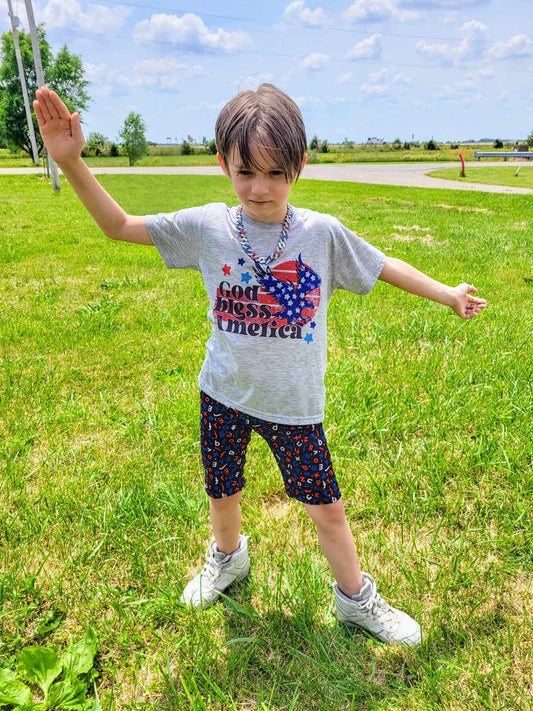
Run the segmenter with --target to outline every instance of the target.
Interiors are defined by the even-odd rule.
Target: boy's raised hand
[[[36,92],[36,99],[33,104],[42,138],[47,149],[52,158],[59,164],[67,162],[80,157],[85,141],[81,128],[78,112],[70,114],[66,106],[55,92],[44,86]]]

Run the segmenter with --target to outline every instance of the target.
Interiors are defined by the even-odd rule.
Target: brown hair
[[[272,84],[263,84],[255,91],[247,90],[241,92],[224,106],[218,117],[215,130],[217,149],[226,167],[234,149],[237,149],[244,166],[248,168],[262,169],[252,155],[251,142],[270,155],[285,173],[288,181],[297,180],[307,148],[305,128],[300,110],[292,99]]]

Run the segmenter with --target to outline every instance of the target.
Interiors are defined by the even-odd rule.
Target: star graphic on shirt
[[[252,277],[251,276],[248,272],[244,272],[246,273],[241,273],[241,281],[246,283],[248,284]]]
[[[311,329],[315,329],[316,327],[316,322],[314,321],[313,320],[310,324]]]
[[[225,276],[229,276],[231,273],[231,266],[228,266],[226,263],[222,269],[222,270]]]
[[[238,263],[241,267],[242,266],[246,263],[245,262],[244,258],[239,258]]]
[[[311,333],[307,333],[307,334],[304,339],[309,345],[312,341],[313,343],[313,336]]]

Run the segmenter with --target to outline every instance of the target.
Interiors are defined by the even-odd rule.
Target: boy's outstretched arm
[[[43,141],[49,153],[57,163],[82,202],[106,235],[113,239],[148,245],[153,243],[146,230],[144,217],[128,215],[103,188],[94,177],[81,158],[81,152],[85,142],[81,128],[78,112],[71,114],[57,94],[43,86],[36,94],[36,99],[33,103]]]
[[[448,306],[459,316],[464,319],[470,319],[477,315],[486,305],[486,300],[472,295],[477,293],[477,289],[471,285],[463,283],[455,287],[448,286],[434,280],[402,260],[387,257],[385,264],[379,278],[381,280],[413,294],[429,299]]]

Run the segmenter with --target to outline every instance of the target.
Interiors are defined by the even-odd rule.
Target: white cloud
[[[47,29],[67,27],[85,30],[98,33],[106,32],[122,27],[126,18],[130,15],[131,10],[125,6],[109,7],[99,4],[89,4],[86,12],[82,12],[80,3],[76,0],[49,0],[46,6],[39,12],[38,21],[45,23]]]
[[[312,10],[305,6],[305,0],[294,0],[284,9],[283,17],[290,19],[294,19],[305,25],[313,27],[324,27],[327,23],[327,18],[323,8],[319,8]]]
[[[86,79],[93,83],[97,82],[101,80],[105,74],[107,70],[105,63],[97,64],[99,65],[83,62],[83,68]]]
[[[343,18],[349,22],[360,21],[366,21],[370,22],[391,19],[402,22],[415,20],[419,18],[419,13],[408,10],[401,10],[398,0],[356,0],[343,12]]]
[[[377,83],[382,79],[384,78],[388,71],[386,68],[383,68],[377,72],[373,73],[369,75],[369,81],[373,83]]]
[[[185,78],[195,77],[205,72],[201,65],[189,65],[170,58],[165,59],[150,59],[142,60],[134,64],[131,71],[127,74],[116,69],[109,69],[105,63],[97,64],[84,64],[84,68],[87,78],[96,85],[100,93],[109,93],[110,87],[157,87],[165,89],[173,88]]]
[[[386,95],[389,91],[389,86],[382,84],[363,84],[361,87],[361,91],[368,94],[375,95]]]
[[[250,45],[250,40],[247,33],[240,31],[228,32],[220,27],[214,31],[210,31],[199,16],[192,13],[186,13],[180,17],[176,15],[160,14],[153,14],[150,19],[139,22],[134,28],[134,38],[140,40],[152,40],[191,45],[190,49],[215,49],[234,50]]]
[[[316,97],[308,96],[300,96],[298,97],[292,97],[296,103],[300,108],[300,109],[323,106],[324,102]]]
[[[499,42],[495,43],[488,53],[489,57],[495,59],[512,58],[533,56],[533,44],[528,36],[521,34],[513,37],[506,41]]]
[[[416,45],[416,49],[417,53],[427,56],[439,59],[443,65],[452,65],[468,59],[477,58],[481,57],[486,51],[486,40],[488,36],[488,27],[482,23],[475,21],[470,21],[463,24],[460,31],[462,38],[461,44],[431,43],[421,39]]]
[[[398,73],[400,74],[395,75],[392,81],[395,83],[400,84],[411,84],[412,80],[411,78],[406,75],[402,73]]]
[[[314,71],[318,71],[324,68],[329,60],[329,55],[320,52],[312,53],[302,60],[300,64],[300,68],[305,70]]]
[[[352,72],[347,72],[340,75],[337,79],[337,83],[342,84],[344,84],[348,82],[352,77]]]
[[[351,59],[359,59],[363,58],[367,59],[371,58],[372,59],[377,58],[381,55],[382,47],[382,34],[373,34],[372,36],[357,43],[348,51],[346,56]]]

